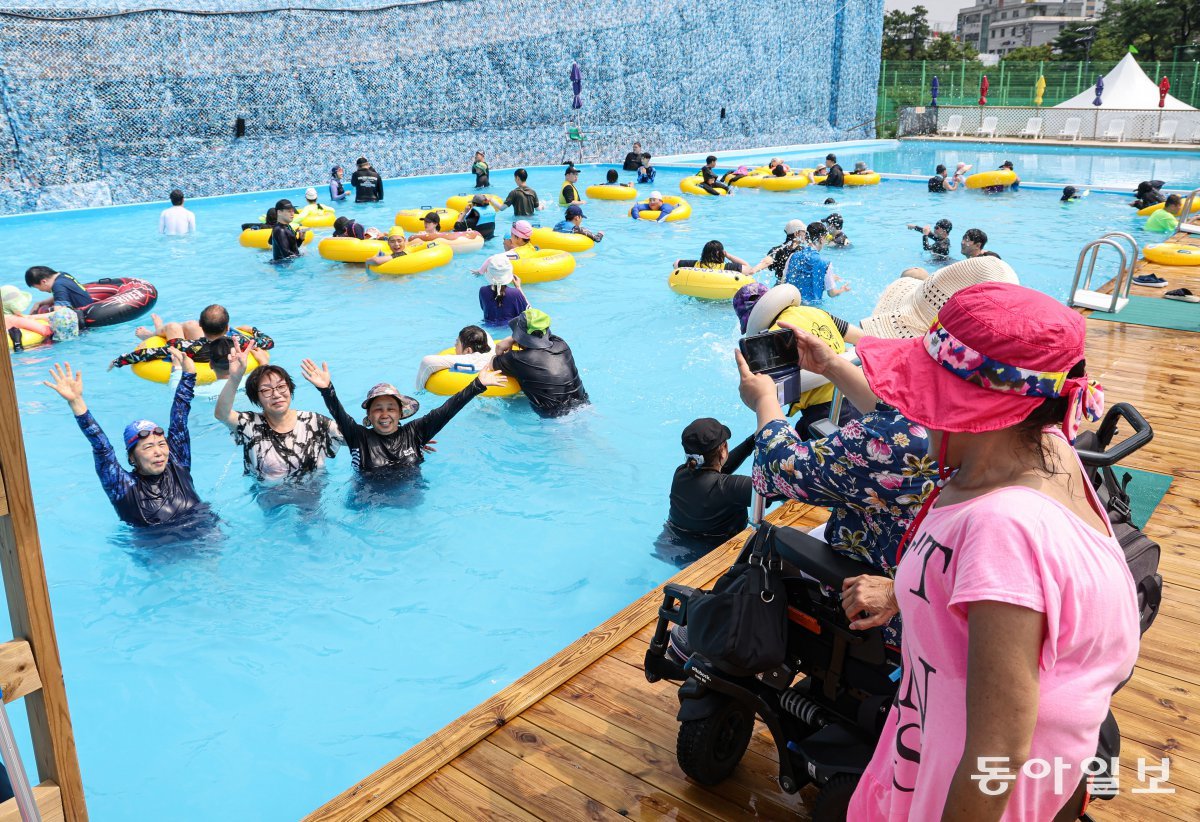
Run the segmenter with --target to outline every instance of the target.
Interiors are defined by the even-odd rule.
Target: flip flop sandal
[[[1195,295],[1189,290],[1185,288],[1180,288],[1166,292],[1163,296],[1168,299],[1191,303],[1200,303],[1200,298]]]

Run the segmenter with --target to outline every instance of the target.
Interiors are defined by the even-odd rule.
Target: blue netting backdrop
[[[684,0],[583,0],[561,4],[544,0],[414,0],[391,4],[373,0],[208,0],[204,2],[77,0],[60,3],[7,0],[0,16],[0,213],[160,200],[177,185],[193,196],[322,183],[330,167],[367,154],[385,177],[467,170],[473,150],[483,147],[494,167],[559,162],[566,156],[565,123],[576,121],[587,134],[587,160],[621,159],[634,138],[655,154],[873,137],[883,0],[731,0],[715,4]],[[583,71],[583,109],[572,112],[569,70],[575,60]],[[234,139],[234,123],[245,119],[245,137]]]

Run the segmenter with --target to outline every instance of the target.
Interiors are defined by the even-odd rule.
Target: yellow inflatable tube
[[[457,371],[450,369],[443,369],[432,374],[425,383],[425,390],[437,395],[450,396],[456,394],[471,383],[477,377],[477,372]],[[518,394],[522,391],[519,383],[515,378],[508,376],[506,385],[487,387],[481,396],[498,397],[510,397]],[[455,354],[455,348],[451,347],[438,352],[441,355],[451,355]]]
[[[594,247],[595,241],[583,234],[558,232],[551,228],[539,227],[532,231],[530,241],[539,248],[557,250],[577,253],[589,250]]]
[[[763,172],[756,169],[746,176],[740,178],[729,184],[731,187],[754,188],[761,188],[763,182],[767,179],[773,176],[768,172]]]
[[[1200,266],[1200,248],[1173,243],[1162,243],[1146,246],[1143,250],[1143,254],[1146,260],[1163,265],[1186,266]]]
[[[881,181],[881,176],[878,172],[874,172],[858,174],[847,171],[844,175],[844,184],[847,186],[855,186],[878,185]]]
[[[332,227],[336,218],[335,210],[326,206],[319,207],[307,205],[297,213],[297,219],[303,226],[311,228],[325,228]]]
[[[1140,216],[1147,216],[1164,208],[1165,202],[1152,205],[1138,210],[1137,213]],[[1197,198],[1192,201],[1191,214],[1200,211],[1200,198]]]
[[[707,191],[699,187],[704,178],[698,175],[684,178],[680,181],[679,186],[681,192],[698,196],[713,196]],[[716,188],[717,196],[724,196],[728,194],[724,189]]]
[[[171,359],[166,359],[133,364],[129,366],[135,375],[150,382],[165,384],[169,382],[172,368]],[[216,382],[216,375],[209,363],[196,362],[197,385],[207,385]],[[154,336],[145,340],[138,346],[138,350],[154,348],[161,348],[166,345],[166,340],[159,336]],[[246,375],[258,367],[258,363],[253,354],[247,357],[247,366]]]
[[[388,252],[388,247],[386,241],[378,240],[362,240],[352,237],[328,237],[321,240],[318,245],[318,253],[322,258],[343,263],[362,263],[382,252]]]
[[[530,254],[513,261],[513,271],[523,284],[543,283],[563,279],[574,271],[576,264],[575,258],[565,251],[553,249],[539,249]]]
[[[403,256],[395,257],[381,264],[367,266],[375,273],[387,275],[409,275],[423,272],[446,265],[452,260],[454,252],[445,241],[437,240],[408,248]]]
[[[239,242],[241,246],[251,248],[267,250],[271,249],[270,240],[272,229],[267,228],[259,229],[244,229],[239,236]],[[302,236],[301,245],[307,245],[313,240],[313,231],[305,231]]]
[[[446,208],[461,213],[467,211],[471,206],[471,202],[474,195],[470,194],[459,194],[449,197],[446,201]],[[493,208],[498,209],[503,206],[503,201],[500,197],[490,194],[485,194]]]
[[[792,171],[783,177],[772,175],[765,177],[761,182],[759,187],[764,190],[775,192],[788,192],[802,189],[809,185],[809,179],[805,173]]]
[[[608,200],[612,201],[635,200],[639,195],[638,191],[632,186],[599,184],[586,187],[586,194],[588,198],[598,200]]]
[[[681,197],[665,195],[663,201],[676,207],[664,218],[663,222],[675,222],[689,218],[691,214],[691,205]],[[653,221],[657,221],[660,213],[658,210],[644,210],[638,213],[638,219]],[[649,201],[639,201],[644,205]],[[630,214],[632,215],[632,208]]]
[[[446,243],[455,253],[466,253],[476,251],[482,249],[485,243],[483,236],[477,233],[472,237],[467,236],[463,233],[452,239],[440,239],[438,242]]]
[[[730,271],[698,268],[681,268],[673,271],[668,279],[669,288],[677,294],[710,300],[731,300],[739,289],[755,280],[752,276]]]
[[[52,337],[53,330],[49,323],[25,316],[10,316],[6,318],[6,323],[20,330],[21,344],[26,349],[39,345]],[[14,350],[12,338],[6,334],[9,352]]]
[[[1005,169],[970,174],[965,179],[966,188],[977,189],[996,186],[1009,186],[1018,180],[1015,171]]]
[[[395,215],[395,224],[410,232],[424,231],[423,217],[430,212],[438,213],[441,221],[439,231],[451,231],[461,212],[447,208],[419,208],[401,210]]]

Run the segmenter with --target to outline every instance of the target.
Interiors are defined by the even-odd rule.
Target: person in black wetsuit
[[[353,468],[361,474],[389,473],[403,469],[414,469],[424,461],[423,449],[433,441],[433,437],[473,398],[483,393],[487,387],[507,384],[507,379],[491,369],[485,369],[467,386],[437,408],[405,425],[400,421],[414,415],[420,407],[418,401],[403,394],[390,384],[380,382],[370,390],[362,405],[367,415],[361,425],[344,409],[332,385],[329,369],[324,362],[319,366],[310,359],[304,359],[301,365],[304,377],[319,390],[350,452]]]
[[[270,244],[272,248],[274,262],[300,256],[304,235],[309,230],[304,228],[296,229],[292,228],[291,223],[295,217],[295,208],[290,200],[282,199],[275,204],[276,222],[271,228]]]
[[[824,178],[818,181],[815,181],[817,185],[840,188],[844,187],[844,171],[838,163],[835,155],[831,153],[826,157],[824,170],[825,174]]]
[[[1158,180],[1147,180],[1139,183],[1134,195],[1135,199],[1130,205],[1139,210],[1149,206],[1164,202],[1166,198],[1161,191],[1164,181]]]
[[[512,336],[495,344],[496,355],[491,367],[518,380],[534,411],[543,417],[555,417],[564,415],[589,401],[575,364],[571,350],[565,341],[550,333],[550,317],[536,308],[529,308],[510,322]],[[513,350],[514,342],[522,350]]]
[[[670,508],[667,525],[673,535],[715,547],[746,528],[753,489],[750,476],[733,474],[754,451],[754,434],[748,437],[731,451],[728,446],[731,430],[713,418],[700,418],[687,425],[682,434],[682,443],[687,460],[675,470],[670,493]]]
[[[360,157],[356,163],[356,171],[351,175],[350,184],[355,187],[355,203],[374,202],[381,202],[384,198],[383,179],[366,158]]]
[[[931,254],[935,260],[943,260],[948,259],[950,252],[950,234],[953,228],[951,221],[943,218],[938,220],[933,227],[908,224],[908,228],[922,233],[923,237],[922,241],[923,249]]]
[[[642,160],[643,154],[640,142],[633,142],[632,151],[628,153],[624,159],[622,167],[624,171],[628,171],[637,172],[642,164]]]
[[[172,524],[193,513],[208,513],[207,506],[198,498],[190,474],[191,457],[188,416],[196,382],[195,363],[173,348],[171,358],[184,371],[173,400],[167,432],[150,420],[136,420],[125,427],[123,439],[131,472],[121,466],[114,448],[84,403],[81,373],[72,370],[70,364],[56,364],[50,372],[51,380],[43,383],[66,400],[80,428],[92,445],[96,471],[106,494],[120,519],[130,525],[142,527]]]

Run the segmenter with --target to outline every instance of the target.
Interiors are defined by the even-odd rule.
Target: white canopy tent
[[[1092,106],[1096,95],[1094,84],[1082,93],[1053,107],[1055,108],[1089,108],[1135,110],[1141,109],[1150,110],[1158,109],[1159,92],[1157,82],[1146,75],[1131,53],[1127,54],[1103,79],[1103,89],[1100,106]],[[1168,94],[1165,99],[1163,110],[1176,111],[1197,111],[1193,107]]]

